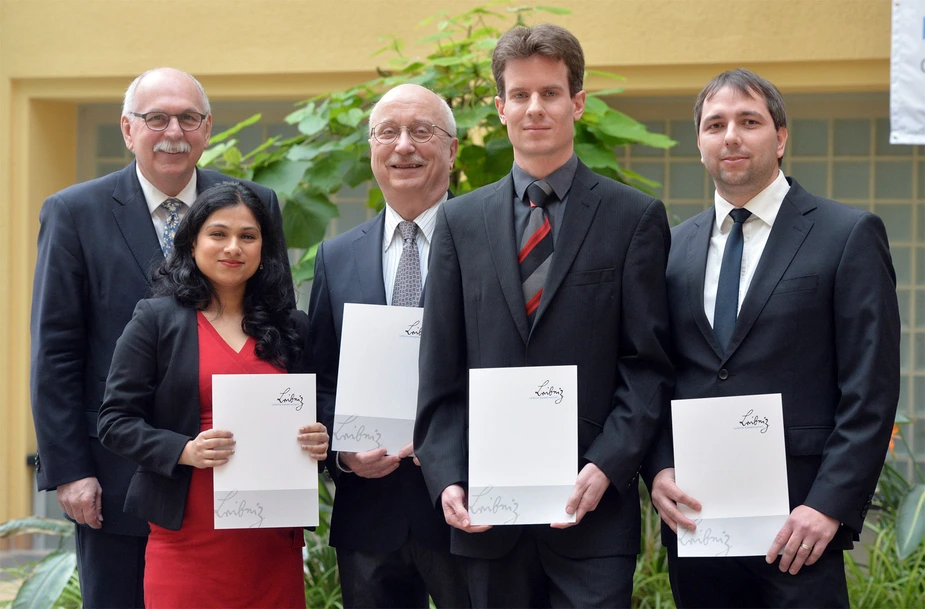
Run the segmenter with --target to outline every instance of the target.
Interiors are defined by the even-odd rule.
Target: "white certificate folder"
[[[316,422],[315,374],[242,374],[238,375],[213,375],[213,428],[232,431],[236,442],[235,451],[227,464],[214,468],[214,528],[222,529],[317,526],[319,522],[318,491],[318,465],[298,442],[299,427]]]
[[[672,401],[672,417],[676,483],[685,492],[702,503],[702,511],[697,513],[682,505],[681,510],[698,525],[694,533],[679,527],[678,557],[764,556],[790,513],[781,394],[768,394]]]
[[[341,344],[332,439],[332,450],[358,452],[386,448],[388,454],[395,454],[412,442],[418,390],[418,360],[423,312],[422,308],[347,303],[344,308]]]
[[[475,525],[536,524],[574,522],[575,518],[565,512],[566,503],[573,491],[577,475],[577,366],[566,366],[472,369],[469,373],[469,457],[468,506],[470,521]]]

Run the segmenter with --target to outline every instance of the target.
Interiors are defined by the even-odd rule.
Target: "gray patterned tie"
[[[393,289],[392,306],[400,306],[415,307],[419,306],[422,292],[422,280],[419,254],[416,239],[418,227],[414,222],[402,221],[397,225],[403,240],[402,251],[400,257]]]
[[[552,260],[554,246],[551,226],[545,206],[557,197],[551,186],[544,180],[538,180],[531,183],[526,190],[526,202],[531,207],[527,226],[521,238],[520,250],[518,259],[528,323],[532,327],[542,296],[547,274]]]
[[[165,258],[169,258],[173,251],[174,238],[180,221],[179,211],[184,204],[181,200],[172,197],[165,200],[161,205],[168,213],[168,217],[165,225],[161,243],[162,250]]]

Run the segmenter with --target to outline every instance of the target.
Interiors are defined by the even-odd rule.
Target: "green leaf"
[[[537,6],[533,7],[535,11],[540,12],[546,12],[557,15],[567,15],[572,14],[572,11],[568,9],[559,7],[543,6]]]
[[[587,70],[585,75],[592,75],[604,77],[609,78],[614,80],[625,81],[626,79],[624,76],[611,72],[595,70]]]
[[[45,534],[69,537],[73,535],[75,530],[73,523],[65,520],[47,518],[36,516],[29,517],[11,520],[0,524],[0,538],[28,534]]]
[[[339,114],[336,119],[339,123],[352,128],[356,128],[364,118],[365,114],[360,108],[352,108],[345,113]]]
[[[215,160],[224,156],[226,152],[236,147],[237,142],[236,138],[212,147],[204,151],[196,165],[201,168],[209,167]]]
[[[258,113],[242,121],[222,132],[218,134],[214,134],[210,136],[210,143],[214,145],[222,142],[228,138],[236,134],[245,128],[260,121],[262,117],[262,115]]]
[[[486,117],[495,112],[495,107],[492,105],[481,105],[483,106],[465,108],[454,113],[454,117],[457,125],[457,133],[463,133],[478,126]]]
[[[282,159],[255,170],[253,180],[276,191],[277,195],[286,199],[297,187],[310,163]]]
[[[328,122],[326,118],[318,114],[307,114],[298,124],[298,128],[300,132],[310,137],[316,135],[328,126]]]
[[[916,549],[925,537],[925,485],[919,484],[914,486],[901,502],[897,513],[896,532],[897,552],[901,560],[909,557]]]
[[[293,281],[298,285],[308,281],[312,281],[314,277],[314,268],[317,252],[320,242],[314,245],[306,251],[292,268]],[[322,483],[318,488],[325,487]]]
[[[352,188],[356,187],[374,178],[370,163],[370,158],[365,155],[357,159],[354,163],[347,168],[342,177],[343,182]]]
[[[577,155],[585,164],[594,169],[603,168],[610,168],[615,170],[619,170],[619,166],[614,152],[606,149],[602,149],[599,145],[587,143],[580,143],[575,145],[575,151]]]
[[[304,191],[299,191],[287,200],[282,212],[284,233],[285,233],[288,247],[306,249],[316,244],[322,240],[328,225],[331,219],[340,216],[336,205],[326,196],[318,194],[309,194]]]
[[[380,211],[384,208],[385,202],[384,196],[381,190],[378,186],[374,186],[369,189],[368,195],[367,206],[368,207],[375,210]]]
[[[61,594],[76,568],[76,554],[72,551],[52,552],[41,560],[38,565],[22,585],[12,603],[12,609],[50,609],[55,606],[55,602]]]
[[[610,110],[610,107],[602,100],[596,97],[587,97],[585,104],[585,114],[604,115]]]
[[[616,88],[604,89],[588,93],[587,99],[589,99],[601,96],[613,95],[618,94],[624,92],[625,89],[621,87]]]

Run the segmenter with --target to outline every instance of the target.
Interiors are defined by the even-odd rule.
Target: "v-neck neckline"
[[[236,358],[242,358],[246,357],[248,353],[247,349],[254,339],[249,335],[239,351],[237,351],[230,345],[227,342],[209,321],[202,311],[197,311],[197,316],[202,321],[201,325],[205,327],[207,331],[216,341],[225,350]]]

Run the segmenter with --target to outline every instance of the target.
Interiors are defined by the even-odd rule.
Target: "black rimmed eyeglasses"
[[[402,129],[407,129],[412,140],[417,143],[425,143],[431,140],[437,129],[451,138],[455,136],[439,126],[421,121],[415,121],[410,126],[399,125],[389,122],[382,122],[373,127],[371,131],[372,136],[381,144],[393,144],[399,137]]]
[[[170,123],[170,119],[175,117],[181,130],[185,132],[189,132],[198,130],[204,120],[208,115],[195,112],[188,112],[177,114],[169,114],[162,112],[153,111],[145,113],[130,112],[134,116],[143,119],[147,128],[153,131],[162,131],[166,130]]]

